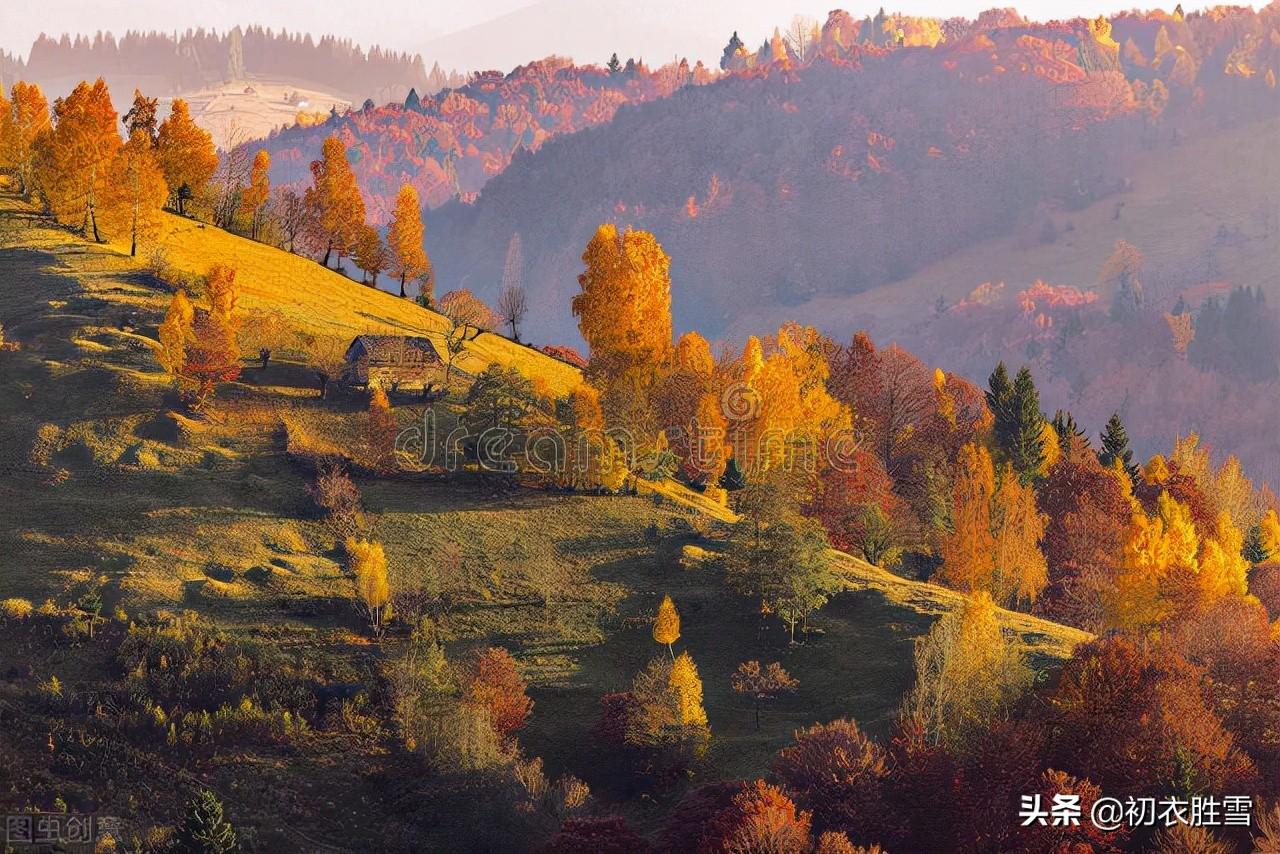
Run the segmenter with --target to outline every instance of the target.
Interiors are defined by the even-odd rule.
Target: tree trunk
[[[322,262],[322,266],[327,268],[328,266],[332,251],[333,245],[331,240],[327,245],[325,253]]]
[[[399,296],[402,298],[406,298],[407,296],[405,289],[405,275],[400,276],[400,291]]]

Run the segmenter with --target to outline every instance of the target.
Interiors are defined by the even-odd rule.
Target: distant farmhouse
[[[429,338],[404,336],[365,334],[355,338],[346,351],[343,382],[349,386],[394,388],[406,390],[411,387],[425,389],[441,379],[444,363],[435,345]]]

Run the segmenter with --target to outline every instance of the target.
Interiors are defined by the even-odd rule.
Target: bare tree
[[[224,153],[219,168],[214,177],[215,196],[213,210],[214,224],[221,228],[229,228],[240,205],[240,197],[247,182],[252,168],[252,156],[246,142],[250,135],[232,119],[225,127],[222,149]]]
[[[439,301],[437,309],[450,323],[445,333],[446,383],[450,380],[455,364],[470,342],[482,332],[492,329],[495,320],[493,312],[467,289],[449,291]]]
[[[317,379],[320,399],[326,399],[329,385],[340,376],[345,366],[346,341],[332,336],[314,336],[306,335],[300,342],[308,364],[314,372]]]
[[[784,40],[791,53],[796,61],[803,64],[809,61],[816,51],[820,37],[820,32],[816,20],[802,15],[795,15],[792,20],[784,36]]]
[[[500,295],[496,306],[498,315],[502,318],[503,322],[510,327],[513,340],[519,344],[520,340],[518,329],[527,313],[527,295],[523,288],[516,286],[509,286],[504,289]]]
[[[289,252],[296,252],[295,246],[298,239],[307,228],[309,211],[301,195],[289,187],[273,189],[267,213],[268,219],[272,221],[278,230],[280,238]]]

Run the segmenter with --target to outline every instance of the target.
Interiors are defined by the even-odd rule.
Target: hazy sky
[[[377,44],[396,49],[439,54],[451,66],[469,54],[448,49],[449,34],[475,37],[489,32],[484,25],[509,15],[508,25],[494,28],[494,37],[484,43],[486,58],[475,65],[512,64],[594,41],[606,46],[625,32],[628,51],[638,47],[648,57],[667,56],[676,49],[692,53],[705,40],[707,46],[692,58],[716,58],[728,32],[738,29],[749,44],[763,38],[774,25],[783,25],[798,12],[824,21],[828,10],[842,6],[858,17],[873,12],[880,2],[842,3],[838,0],[503,0],[446,3],[439,0],[0,0],[0,48],[25,56],[36,34],[120,32],[130,29],[182,30],[200,26],[225,30],[236,24],[252,24],[320,34],[333,33],[350,37],[362,45]],[[1133,0],[1028,0],[1018,6],[1025,16],[1041,19],[1094,15],[1133,6]],[[887,9],[934,16],[973,15],[985,8],[1008,3],[994,0],[903,0],[885,3]],[[538,28],[538,38],[517,23],[531,14],[510,15],[526,7],[544,8],[546,28]],[[597,61],[595,56],[575,58]]]

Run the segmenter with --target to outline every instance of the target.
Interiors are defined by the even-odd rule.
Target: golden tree
[[[257,240],[261,214],[270,196],[270,154],[266,149],[260,149],[256,154],[252,164],[248,186],[242,192],[240,204],[241,211],[251,219],[251,239]]]
[[[18,181],[19,192],[25,195],[33,189],[36,158],[36,139],[51,127],[48,103],[39,86],[35,84],[18,81],[11,87],[11,100],[7,109],[0,113],[0,164],[14,171]]]
[[[668,360],[672,347],[672,333],[669,258],[651,233],[628,228],[622,235],[614,224],[601,224],[582,255],[585,271],[577,277],[581,291],[572,298],[572,311],[579,319],[579,328],[590,349],[589,379],[602,391],[602,402],[607,422],[646,427],[649,417],[647,394],[660,367]]]
[[[421,217],[421,208],[417,192],[411,184],[403,184],[399,190],[387,234],[388,262],[388,272],[400,280],[400,297],[406,297],[405,284],[407,280],[426,276],[430,271],[430,265],[424,246],[424,229]],[[430,293],[430,282],[423,282],[423,293]]]
[[[392,616],[390,589],[388,578],[387,561],[381,543],[359,539],[351,539],[346,544],[350,571],[353,577],[359,607],[369,621],[374,634],[380,637]]]
[[[159,329],[160,347],[158,357],[163,368],[174,377],[178,377],[186,365],[187,351],[190,345],[195,311],[185,292],[180,290],[174,294],[164,320]]]
[[[1011,705],[1032,682],[1033,673],[1012,642],[1004,637],[997,618],[995,604],[987,593],[981,591],[972,595],[964,607],[950,612],[937,621],[928,634],[915,642],[916,683],[904,699],[902,717],[932,742],[963,751],[981,736],[987,722],[1007,711]]]
[[[191,118],[187,102],[179,97],[172,102],[170,116],[160,125],[157,136],[157,150],[161,168],[179,214],[184,215],[186,202],[200,196],[218,168],[219,160],[210,134],[198,126]]]
[[[703,686],[695,664],[688,652],[682,652],[681,656],[675,658],[671,665],[669,686],[676,699],[677,717],[678,723],[683,726],[707,727],[707,717],[703,704]]]
[[[306,191],[307,202],[317,213],[317,226],[321,241],[325,247],[322,263],[326,267],[334,251],[338,252],[339,259],[349,253],[358,239],[365,220],[365,207],[354,173],[349,164],[346,147],[337,135],[331,135],[323,142],[321,158],[311,164],[313,186]]]
[[[233,381],[239,376],[242,368],[239,345],[236,334],[236,319],[233,315],[236,305],[235,270],[224,265],[214,265],[207,278],[206,291],[208,302],[207,308],[194,308],[182,290],[175,294],[159,331],[160,343],[158,358],[165,370],[173,376],[191,409],[198,411],[203,407],[219,383]]]
[[[362,225],[353,252],[353,259],[358,267],[364,274],[363,282],[376,288],[378,275],[387,267],[387,251],[376,229],[368,225]]]
[[[110,166],[110,178],[104,191],[102,215],[107,230],[116,234],[127,235],[130,245],[130,256],[136,256],[139,242],[156,239],[162,223],[162,210],[168,195],[168,189],[156,158],[148,135],[143,129],[132,131],[128,141],[117,153]]]
[[[1002,602],[1010,602],[1025,608],[1033,603],[1048,584],[1047,564],[1039,544],[1043,538],[1049,518],[1037,509],[1034,488],[1024,484],[1007,464],[1001,474],[993,506],[993,527],[995,538],[994,561],[996,580],[992,593]]]
[[[660,605],[654,624],[652,632],[653,639],[658,643],[667,645],[671,656],[674,661],[672,645],[680,636],[680,618],[677,610],[670,596],[665,595]]]
[[[236,270],[228,265],[219,263],[212,266],[206,276],[205,289],[210,311],[231,326],[237,325],[234,316],[238,303],[239,290],[236,281]]]
[[[953,506],[952,530],[941,537],[940,552],[943,562],[940,578],[947,585],[960,590],[973,591],[990,589],[994,567],[993,558],[996,544],[992,529],[991,508],[995,487],[995,478],[990,453],[983,447],[970,443],[962,447],[958,456],[952,494]]]
[[[41,194],[56,218],[64,224],[77,228],[85,235],[92,234],[94,241],[101,241],[98,225],[98,208],[110,179],[110,166],[121,143],[116,127],[117,116],[106,85],[100,77],[93,85],[82,82],[65,98],[57,99],[54,108],[55,125],[36,139],[36,180]]]

